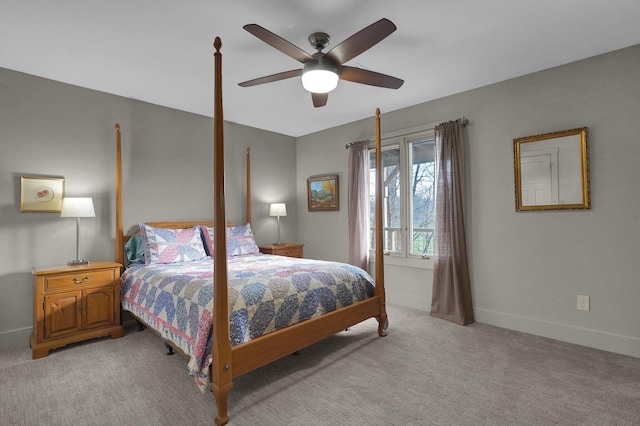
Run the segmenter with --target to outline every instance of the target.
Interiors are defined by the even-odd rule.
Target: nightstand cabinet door
[[[114,288],[111,286],[109,287],[94,289],[85,291],[83,297],[84,302],[83,315],[83,320],[84,328],[92,328],[106,326],[115,324],[115,313],[113,308],[114,302]]]
[[[44,307],[44,335],[45,339],[61,336],[67,334],[76,332],[81,329],[81,292],[70,292],[68,293],[57,294],[45,296]]]

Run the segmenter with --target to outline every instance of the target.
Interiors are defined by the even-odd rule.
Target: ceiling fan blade
[[[302,68],[297,70],[292,70],[279,73],[254,79],[247,81],[239,83],[239,86],[244,87],[248,87],[268,83],[282,80],[286,79],[300,76],[302,73]]]
[[[367,50],[388,36],[396,30],[396,27],[390,20],[383,18],[358,32],[334,47],[325,55],[339,64],[343,64],[353,58]]]
[[[403,85],[404,81],[400,79],[387,75],[359,68],[346,66],[342,66],[339,76],[339,79],[353,82],[386,88],[397,89]]]
[[[314,61],[313,57],[306,52],[284,39],[256,24],[246,24],[243,28],[261,40],[294,59],[302,63]]]
[[[314,106],[315,107],[321,107],[326,105],[328,97],[328,93],[312,93],[312,98]]]

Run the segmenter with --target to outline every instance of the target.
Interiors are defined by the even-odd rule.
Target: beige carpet
[[[389,313],[391,324],[388,337],[378,338],[375,320],[370,320],[302,351],[300,355],[287,357],[235,380],[229,401],[230,425],[633,425],[640,424],[640,359],[623,356],[479,324],[463,327],[430,317],[425,312],[390,306]],[[28,347],[0,352],[0,425],[212,425],[216,407],[211,393],[201,394],[186,372],[186,360],[179,355],[166,356],[161,340],[148,331],[138,332],[132,327],[121,340],[98,339],[53,351],[48,357],[33,361]]]

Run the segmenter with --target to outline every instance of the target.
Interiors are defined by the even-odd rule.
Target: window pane
[[[411,142],[411,159],[410,163],[412,168],[410,177],[412,214],[411,227],[411,234],[412,238],[410,252],[415,255],[433,254],[433,239],[435,216],[435,164],[434,145],[433,141],[423,141]]]
[[[394,252],[400,252],[402,243],[401,239],[400,180],[400,149],[398,145],[392,147],[383,149],[381,160],[383,170],[382,175],[384,183],[384,196],[382,205],[384,250]],[[375,205],[376,171],[375,150],[370,150],[370,233],[371,249],[375,249],[374,227],[375,229]]]

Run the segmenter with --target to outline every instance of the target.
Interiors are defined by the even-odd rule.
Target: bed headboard
[[[122,196],[122,161],[121,134],[119,122],[115,124],[116,134],[116,216],[116,232],[115,261],[124,265],[124,244],[130,239],[132,235],[126,235],[124,231],[123,219]],[[202,225],[214,227],[214,220],[201,220],[199,221],[173,221],[151,222],[144,222],[147,224],[154,227],[174,229],[179,229]],[[250,148],[246,149],[246,207],[247,223],[251,224],[251,197],[250,174]],[[227,227],[236,226],[236,223],[232,221],[225,221]]]
[[[214,224],[212,220],[182,220],[184,221],[168,222],[145,222],[146,225],[152,226],[155,228],[178,229],[192,228],[195,226],[209,226],[213,228]],[[140,233],[140,230],[130,235],[122,235],[122,243],[124,244],[128,241],[136,234]],[[227,227],[236,226],[235,222],[228,220],[227,223]]]
[[[175,229],[181,229],[190,228],[196,226],[203,226],[214,227],[214,221],[201,220],[203,221],[172,221],[150,222],[143,222],[147,225],[158,228]],[[140,232],[139,230],[133,234],[129,235],[123,235],[123,243],[125,243],[134,235]],[[226,226],[230,227],[238,225],[232,221],[227,221]]]

